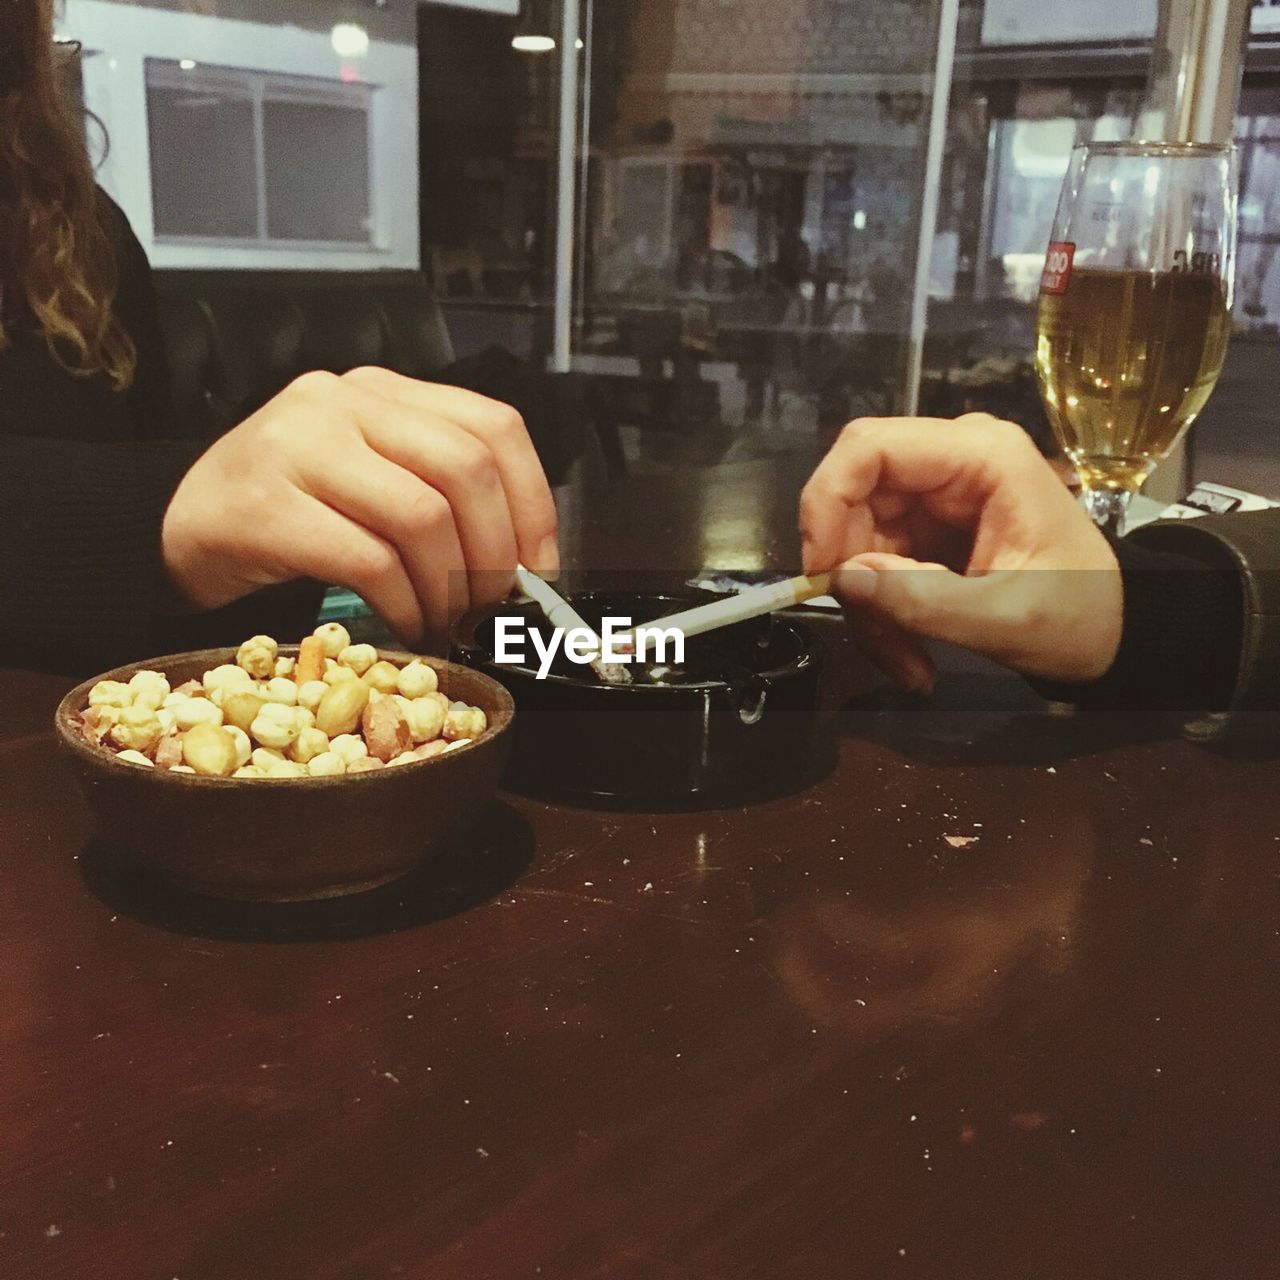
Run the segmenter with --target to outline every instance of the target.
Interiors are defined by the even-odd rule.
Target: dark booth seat
[[[550,376],[496,346],[457,362],[445,320],[426,277],[414,271],[356,272],[161,271],[155,273],[161,327],[168,354],[180,434],[199,440],[213,440],[258,409],[300,374],[317,369],[340,373],[366,364],[385,367],[412,378],[458,384],[514,405],[523,415],[550,483],[563,484],[579,460],[622,471],[621,447],[612,424],[583,380],[571,375]],[[590,425],[606,438],[598,441]]]
[[[451,364],[455,356],[441,311],[425,277],[415,272],[296,272],[162,271],[155,274],[161,325],[169,357],[175,402],[182,435],[200,439],[215,438],[257,409],[301,373],[318,368],[339,373],[364,364],[380,365],[414,378],[434,379]]]

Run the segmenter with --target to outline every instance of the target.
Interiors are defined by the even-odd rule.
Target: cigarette
[[[642,629],[646,636],[665,631],[676,630],[687,638],[781,610],[830,593],[833,573],[796,576],[784,582],[752,588],[733,596],[645,623]],[[644,656],[636,648],[636,629],[616,638],[615,649],[631,648],[639,658]]]
[[[589,664],[598,677],[606,683],[618,685],[631,683],[631,676],[624,665],[603,662],[599,656],[604,647],[603,641],[567,601],[542,579],[521,565],[516,566],[516,577],[521,590],[536,602],[549,622],[554,626],[564,628],[566,633],[575,629],[588,633],[593,638],[597,656]]]

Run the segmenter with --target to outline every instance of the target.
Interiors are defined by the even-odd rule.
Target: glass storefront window
[[[707,466],[795,451],[817,454],[850,416],[919,410],[944,416],[979,407],[1015,419],[1051,449],[1030,366],[1034,295],[1061,176],[1074,141],[1123,137],[1136,128],[1151,66],[1159,0],[1083,0],[1069,7],[1019,0],[470,0],[447,4],[388,0],[358,13],[363,42],[351,43],[352,8],[341,0],[284,0],[267,15],[255,0],[221,0],[213,13],[173,0],[65,0],[59,32],[84,43],[83,96],[113,138],[100,180],[125,208],[157,268],[320,269],[417,268],[443,301],[459,356],[499,346],[540,368],[555,362],[564,270],[571,268],[568,367],[591,384],[590,404],[610,421],[630,467]],[[1244,178],[1237,338],[1224,381],[1191,441],[1195,473],[1244,480],[1266,473],[1249,426],[1280,327],[1280,2],[1262,0],[1253,7],[1253,41],[1238,119]],[[577,11],[569,181],[560,166],[561,35],[566,3]],[[927,164],[939,70],[950,88],[939,164]],[[204,164],[188,166],[188,121],[200,121]],[[568,263],[556,251],[566,199],[572,203]],[[926,211],[935,223],[924,270],[919,262]],[[955,57],[938,66],[954,27]]]
[[[1200,421],[1193,428],[1188,441],[1191,480],[1215,481],[1268,496],[1280,496],[1280,457],[1276,454],[1274,405],[1280,381],[1280,265],[1277,261],[1280,229],[1280,47],[1257,41],[1251,50],[1236,120],[1236,135],[1241,154],[1240,233],[1233,334],[1221,380]],[[1264,6],[1254,12],[1254,31],[1280,31],[1280,6]]]
[[[1156,5],[1094,5],[1063,24],[1031,0],[928,5],[847,0],[752,0],[748,3],[582,0],[579,60],[572,367],[606,389],[632,465],[706,465],[794,450],[818,451],[851,416],[900,412],[910,400],[912,319],[925,199],[935,199],[926,166],[939,41],[958,28],[948,128],[936,185],[936,228],[929,257],[920,408],[939,415],[980,407],[1015,417],[1048,446],[1044,420],[1030,374],[1033,298],[1067,156],[1075,140],[1124,136],[1133,128],[1149,66]],[[425,253],[459,331],[476,345],[519,337],[521,355],[540,363],[552,352],[554,262],[546,254],[557,212],[555,150],[561,5],[526,5],[518,19],[421,9],[422,89],[434,118],[424,124],[424,173],[437,172],[435,207],[424,207]],[[469,93],[452,56],[485,39],[491,55]],[[482,162],[471,140],[495,100],[507,105],[502,126],[484,132]],[[507,49],[536,26],[545,38],[537,53]]]

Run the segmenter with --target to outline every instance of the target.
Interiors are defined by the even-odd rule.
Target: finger
[[[922,643],[884,615],[869,607],[848,605],[843,608],[851,636],[859,649],[868,659],[907,692],[931,694],[936,682],[936,667]]]
[[[292,499],[286,499],[277,510],[266,541],[260,537],[260,549],[253,559],[281,565],[276,581],[302,576],[346,587],[359,595],[404,643],[414,647],[424,632],[424,620],[415,589],[393,545],[348,517],[296,489]]]
[[[841,566],[833,582],[833,592],[839,600],[852,637],[860,650],[877,666],[905,689],[914,692],[932,692],[936,674],[934,665],[923,644],[872,603],[878,584],[874,570],[855,559]]]
[[[559,570],[558,521],[553,497],[541,464],[520,414],[513,407],[464,389],[417,381],[384,369],[360,368],[344,376],[345,380],[388,399],[445,417],[482,442],[490,451],[496,463],[515,530],[520,558],[530,568],[553,575]]]
[[[1044,466],[1022,429],[983,415],[969,415],[953,422],[931,419],[858,420],[848,425],[806,485],[801,500],[801,530],[805,548],[805,567],[810,572],[826,570],[850,555],[873,549],[874,522],[871,504],[895,514],[906,507],[884,494],[910,495],[935,517],[958,526],[973,520],[1007,480],[1006,490],[1016,487],[1017,474],[1034,460]]]
[[[376,451],[423,481],[434,492],[442,495],[450,511],[449,519],[461,549],[462,561],[457,567],[466,569],[470,606],[500,600],[510,591],[518,558],[517,538],[495,458],[482,442],[444,419],[432,419],[424,412],[393,406],[391,415],[384,412],[365,436]]]
[[[896,684],[912,694],[932,694],[938,675],[932,659],[919,641],[887,618],[869,608],[845,607],[845,617],[851,638],[861,653]]]
[[[449,499],[409,470],[394,463],[373,448],[357,445],[358,453],[342,467],[322,466],[306,461],[300,467],[299,480],[314,497],[378,536],[395,550],[419,602],[424,623],[433,629],[446,627],[450,619],[470,607],[467,563]]]
[[[833,583],[833,593],[851,606],[869,606],[909,634],[960,645],[988,655],[1003,657],[1020,647],[1019,627],[1025,622],[1010,605],[1014,602],[1007,589],[1017,581],[1005,573],[966,577],[942,566],[882,553],[859,555],[853,565],[842,566]]]
[[[412,473],[448,500],[468,573],[471,605],[501,600],[511,588],[518,556],[517,537],[497,458],[484,441],[432,410],[371,393],[356,385],[353,406],[366,440],[376,452]]]

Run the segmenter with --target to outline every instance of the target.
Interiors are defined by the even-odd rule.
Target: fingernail
[[[834,581],[834,588],[837,594],[846,600],[862,603],[868,602],[875,597],[878,585],[877,573],[868,566],[855,562],[850,562],[838,568]]]
[[[560,568],[560,560],[558,544],[558,540],[555,535],[548,535],[539,545],[537,556],[537,569],[544,577],[553,578],[558,575]]]

